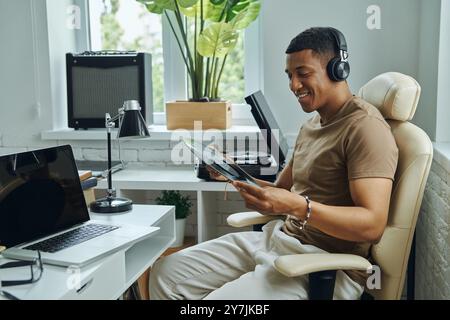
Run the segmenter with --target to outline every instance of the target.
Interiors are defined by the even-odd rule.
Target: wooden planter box
[[[178,129],[183,129],[194,130],[194,121],[201,121],[202,130],[211,129],[226,129],[231,127],[232,116],[231,109],[231,102],[227,101],[223,102],[198,102],[177,101],[166,103],[166,113],[167,129],[171,130]]]

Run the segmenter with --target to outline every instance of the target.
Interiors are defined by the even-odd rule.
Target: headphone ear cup
[[[347,79],[350,73],[350,66],[348,62],[346,61],[339,61],[338,65],[337,63],[335,72],[340,81],[343,81]]]
[[[333,81],[339,81],[339,80],[336,76],[335,69],[336,71],[336,64],[340,62],[340,59],[336,57],[333,57],[329,62],[327,66],[327,71],[329,78]]]
[[[350,71],[350,66],[348,62],[346,61],[341,61],[340,58],[336,57],[332,59],[331,59],[327,66],[327,71],[329,76],[332,81],[343,81],[347,79],[349,75]]]

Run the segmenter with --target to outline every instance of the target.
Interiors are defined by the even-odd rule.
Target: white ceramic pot
[[[177,247],[182,246],[184,242],[184,238],[186,221],[187,219],[185,218],[183,219],[176,219],[175,222],[175,227],[176,237],[175,241],[172,245],[171,247]]]

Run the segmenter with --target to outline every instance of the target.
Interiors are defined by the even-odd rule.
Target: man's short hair
[[[288,54],[308,49],[312,50],[327,62],[333,57],[339,55],[339,50],[337,47],[336,41],[332,33],[329,28],[323,27],[312,27],[302,32],[292,39],[287,49],[286,50],[286,54]]]

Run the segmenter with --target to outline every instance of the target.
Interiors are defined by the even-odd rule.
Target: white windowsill
[[[42,140],[106,140],[106,129],[75,130],[70,128],[65,129],[51,130],[42,132],[41,135]],[[241,126],[237,125],[225,130],[221,130],[222,134],[226,135],[226,137],[237,137],[237,139],[244,139],[248,137],[251,139],[256,139],[257,135],[260,131],[257,126]],[[151,125],[149,128],[150,135],[149,140],[163,140],[161,141],[169,140],[173,137],[178,140],[181,135],[176,132],[183,132],[176,130],[168,130],[165,125]],[[117,129],[112,131],[112,139],[115,139],[117,133]],[[189,132],[192,136],[194,131],[182,130],[185,132]]]
[[[232,119],[233,126],[226,130],[220,130],[224,136],[231,138],[237,137],[238,140],[248,137],[252,140],[256,140],[257,135],[260,131],[256,123],[251,114],[250,106],[243,104],[233,104]],[[53,130],[45,131],[41,133],[42,140],[105,140],[106,136],[106,129],[102,128],[83,130],[75,130],[71,128],[64,128]],[[164,141],[171,140],[173,133],[174,137],[177,141],[180,134],[177,134],[177,130],[168,130],[165,124],[165,113],[159,112],[154,112],[154,124],[149,126],[150,135],[149,140],[157,140]],[[117,133],[117,129],[113,129],[112,134],[112,139],[115,139]],[[192,136],[194,131],[182,130],[185,132],[190,132]]]

